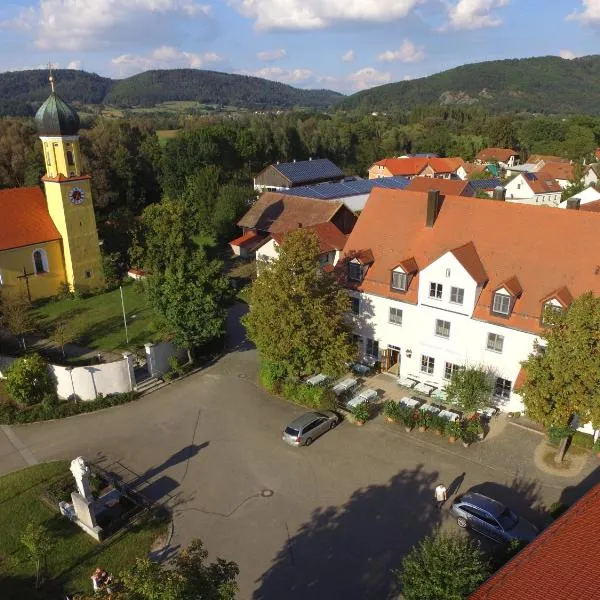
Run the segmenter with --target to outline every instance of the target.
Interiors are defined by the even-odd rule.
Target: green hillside
[[[600,54],[571,60],[551,56],[534,58],[493,61],[466,65],[423,78],[384,85],[354,94],[338,104],[339,109],[348,110],[380,111],[410,109],[418,105],[429,104],[449,105],[454,104],[484,106],[495,112],[518,111],[541,113],[577,113],[600,114]]]
[[[112,105],[120,107],[150,107],[161,103],[175,101],[190,101],[258,110],[267,109],[310,108],[319,110],[328,108],[344,97],[339,93],[327,90],[303,90],[284,84],[255,77],[192,69],[174,69],[149,71],[125,79],[115,80],[78,70],[56,70],[55,76],[59,93],[65,100],[78,104]],[[48,72],[43,69],[0,73],[0,115],[31,116],[49,93]]]

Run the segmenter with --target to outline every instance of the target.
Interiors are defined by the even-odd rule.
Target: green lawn
[[[40,495],[49,483],[68,473],[69,466],[66,460],[34,466],[0,478],[0,597],[4,600],[42,599],[63,598],[58,592],[62,587],[64,592],[91,592],[90,574],[96,566],[101,566],[116,574],[134,561],[135,557],[145,555],[158,535],[163,534],[167,528],[164,520],[156,519],[142,521],[127,532],[121,532],[100,545],[73,524],[53,510],[40,499]],[[46,525],[56,543],[48,559],[49,580],[39,594],[35,593],[32,587],[35,569],[20,541],[20,536],[29,522]]]
[[[48,333],[60,322],[72,323],[78,333],[77,343],[95,350],[108,351],[121,350],[142,345],[147,342],[154,341],[156,334],[152,324],[154,315],[152,309],[143,293],[133,284],[123,285],[123,291],[129,336],[129,347],[126,341],[120,294],[118,289],[107,293],[83,299],[66,299],[54,302],[50,301],[34,309],[34,315],[37,328]]]

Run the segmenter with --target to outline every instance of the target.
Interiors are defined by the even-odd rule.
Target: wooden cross
[[[24,279],[26,284],[27,293],[28,299],[30,303],[32,302],[29,283],[29,277],[30,277],[36,274],[34,273],[27,273],[25,266],[23,268],[23,275],[17,276],[17,279]]]

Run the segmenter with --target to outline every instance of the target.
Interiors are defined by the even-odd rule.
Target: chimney
[[[578,198],[568,198],[566,202],[566,208],[570,210],[579,210],[580,208],[580,199]]]
[[[439,190],[429,190],[427,198],[427,206],[426,227],[432,228],[438,216],[441,205],[441,201],[440,194]]]
[[[505,201],[506,191],[505,187],[500,186],[498,186],[494,189],[493,194],[493,200],[501,201]]]

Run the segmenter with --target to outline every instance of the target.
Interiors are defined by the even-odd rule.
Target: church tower
[[[50,76],[52,92],[36,113],[35,119],[39,135],[43,145],[46,173],[43,179],[48,209],[51,217],[62,238],[66,278],[70,288],[85,291],[103,286],[102,265],[90,184],[91,176],[82,173],[82,167],[78,133],[80,121],[77,112],[54,92],[54,78]]]

